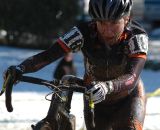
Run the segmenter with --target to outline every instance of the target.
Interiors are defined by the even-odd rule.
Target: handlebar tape
[[[6,88],[5,95],[6,100],[5,101],[6,107],[8,112],[12,112],[13,111],[12,102],[12,96],[11,98],[13,85],[14,83],[11,75],[10,73],[7,77],[6,81],[4,83],[4,87]]]
[[[26,76],[22,76],[19,80],[25,82],[37,84],[42,85],[44,85],[43,82],[48,82],[48,81],[38,78]]]

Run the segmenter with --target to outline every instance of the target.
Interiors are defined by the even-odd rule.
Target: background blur
[[[79,22],[89,20],[88,11],[88,4],[89,0],[32,0],[0,0],[0,44],[7,45],[24,47],[39,48],[43,49],[48,47],[58,36],[62,34],[68,29]],[[147,31],[149,33],[156,28],[160,28],[160,17],[159,13],[160,7],[160,0],[133,0],[134,3],[133,8],[132,17],[140,22],[144,27]]]
[[[86,21],[90,19],[88,15],[88,0],[0,0],[0,85],[2,86],[3,82],[2,73],[11,65],[17,65],[30,56],[36,54],[52,45],[56,38],[81,21]],[[144,127],[144,130],[160,130],[160,96],[159,98],[160,92],[159,88],[160,86],[160,47],[160,0],[133,0],[134,4],[132,14],[132,18],[138,21],[147,31],[149,36],[149,47],[148,58],[141,76],[145,86],[146,92],[152,94],[148,98],[146,115]],[[30,125],[45,117],[50,103],[43,98],[49,91],[49,90],[34,84],[21,83],[14,86],[13,101],[14,110],[12,113],[8,113],[5,107],[5,96],[0,97],[0,130],[31,130]],[[72,110],[71,112],[76,115],[77,119],[76,130],[80,130],[84,126],[83,115],[83,110],[82,95],[76,94],[73,100]],[[38,72],[30,74],[31,75],[50,80],[52,80],[52,76],[54,69],[58,62],[58,61],[51,64]],[[81,53],[74,54],[74,61],[77,67],[78,76],[82,78],[84,70],[83,63],[83,58]]]
[[[0,5],[0,45],[6,45],[27,48],[41,49],[45,49],[52,45],[55,40],[69,29],[75,25],[80,22],[89,20],[90,18],[88,14],[88,6],[89,0],[47,0],[0,0],[1,4]],[[133,0],[133,5],[132,18],[138,21],[145,29],[149,35],[149,50],[148,54],[149,54],[147,62],[145,66],[146,69],[159,70],[160,68],[159,48],[160,30],[160,12],[159,14],[160,6],[160,0]]]

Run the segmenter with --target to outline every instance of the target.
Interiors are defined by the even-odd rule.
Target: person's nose
[[[107,25],[103,28],[103,32],[109,36],[113,36],[114,34],[114,32],[112,26],[109,24],[105,24]]]

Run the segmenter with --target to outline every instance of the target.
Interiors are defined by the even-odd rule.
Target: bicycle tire
[[[74,115],[70,114],[69,117],[70,118],[64,117],[66,116],[61,116],[60,122],[58,123],[60,123],[59,126],[60,126],[58,130],[76,130],[76,117]]]
[[[48,122],[44,120],[42,120],[38,122],[35,126],[33,125],[31,125],[32,129],[33,130],[55,130],[50,126],[52,125]]]
[[[66,130],[76,130],[76,117],[72,114],[70,114],[70,116],[69,120],[71,125],[68,124],[66,127]]]
[[[62,117],[61,118],[63,119],[60,119],[61,121],[59,125],[60,127],[57,129],[52,129],[54,128],[50,126],[52,125],[48,122],[44,120],[39,121],[34,127],[34,125],[30,126],[32,127],[32,130],[76,130],[76,117],[72,114],[70,114],[69,117],[69,119]]]

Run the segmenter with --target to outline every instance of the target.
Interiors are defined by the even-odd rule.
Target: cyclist
[[[144,66],[147,57],[148,43],[148,37],[146,33],[139,24],[134,21],[130,19],[130,14],[132,6],[132,0],[90,0],[89,5],[89,13],[92,19],[91,21],[85,22],[72,28],[72,29],[59,38],[49,49],[31,57],[26,60],[19,65],[10,67],[8,70],[12,70],[14,74],[15,81],[21,74],[34,72],[65,55],[65,53],[82,51],[84,58],[85,72],[84,77],[85,85],[89,88],[86,93],[91,95],[92,100],[95,104],[95,128],[92,128],[90,124],[90,115],[88,111],[88,102],[85,95],[84,98],[84,114],[87,130],[142,130],[145,116],[146,101],[144,89],[143,84],[140,79],[140,74]],[[74,76],[65,76],[64,79],[68,80]]]

